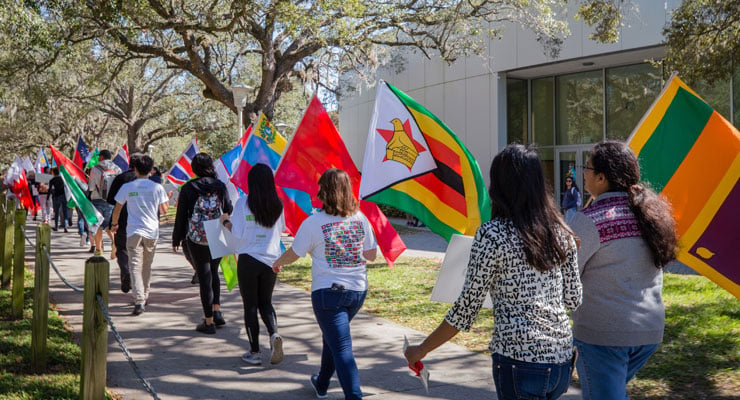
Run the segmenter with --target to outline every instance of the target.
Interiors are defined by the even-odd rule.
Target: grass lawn
[[[31,340],[32,316],[33,276],[26,271],[24,286],[24,307],[23,318],[16,320],[10,319],[12,298],[10,290],[0,290],[0,399],[77,399],[79,395],[79,376],[81,349],[74,340],[70,331],[56,311],[50,310],[48,316],[47,368],[44,373],[34,374],[31,367]]]
[[[738,399],[740,389],[740,301],[704,277],[665,274],[663,295],[666,306],[666,324],[664,343],[628,387],[630,398],[637,399]],[[450,305],[432,302],[429,299],[439,268],[439,262],[431,259],[400,257],[392,271],[384,264],[377,263],[368,266],[369,291],[363,310],[428,334],[442,321]],[[470,332],[461,332],[452,341],[473,351],[486,353],[493,329],[492,311],[484,308]],[[310,258],[303,258],[295,264],[285,267],[279,277],[280,281],[310,291],[311,279]]]

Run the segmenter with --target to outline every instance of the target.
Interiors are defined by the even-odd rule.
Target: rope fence
[[[160,400],[160,398],[151,384],[143,375],[140,369],[133,358],[122,337],[115,326],[110,314],[100,293],[96,293],[97,303],[106,319],[115,339],[119,345],[134,373],[142,384],[147,392],[156,400]],[[41,247],[50,264],[62,282],[69,288],[78,293],[84,293],[84,290],[68,281],[61,273],[54,263],[50,254],[46,246],[42,245]],[[28,243],[33,249],[36,246],[26,233],[25,226],[21,225],[20,227],[24,237]]]

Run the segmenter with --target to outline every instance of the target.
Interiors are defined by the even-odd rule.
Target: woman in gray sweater
[[[583,399],[627,399],[626,384],[647,361],[662,341],[665,315],[662,297],[662,266],[675,259],[677,240],[674,221],[668,202],[653,191],[638,184],[640,177],[638,160],[630,148],[620,142],[602,142],[593,148],[590,158],[584,166],[584,188],[596,199],[589,207],[575,214],[569,222],[580,242],[578,261],[583,291],[583,303],[573,314],[574,342],[578,350],[576,366],[582,387]]]

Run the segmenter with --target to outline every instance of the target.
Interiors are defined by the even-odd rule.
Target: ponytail
[[[671,212],[671,207],[667,200],[650,189],[638,184],[629,186],[628,192],[631,209],[637,220],[638,225],[643,237],[652,251],[654,263],[657,268],[661,268],[676,258],[678,240],[673,216]]]

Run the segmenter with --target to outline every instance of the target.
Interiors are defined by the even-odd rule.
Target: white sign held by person
[[[431,294],[431,300],[446,303],[454,303],[462,290],[465,280],[470,253],[474,237],[468,236],[453,234],[447,248],[443,262],[435,285]],[[488,293],[482,307],[492,308],[492,301]]]
[[[231,232],[223,228],[219,219],[215,219],[211,220],[203,221],[203,224],[208,244],[212,259],[214,259],[235,253],[236,245],[236,241]]]

